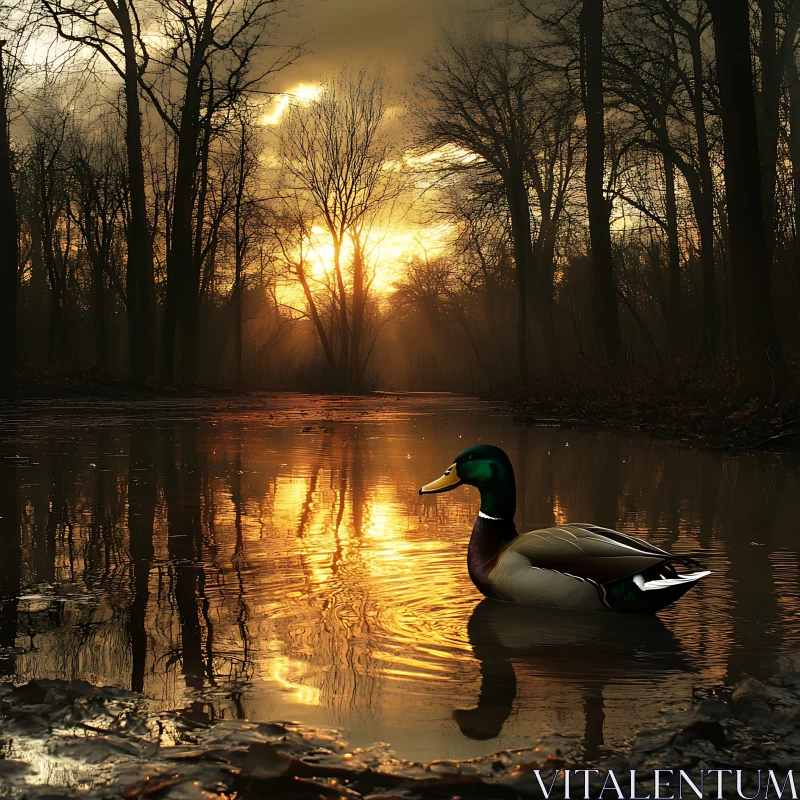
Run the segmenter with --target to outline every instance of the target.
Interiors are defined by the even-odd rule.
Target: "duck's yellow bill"
[[[419,494],[437,493],[447,491],[460,485],[462,482],[458,475],[455,462],[449,467],[441,477],[434,481],[427,484],[419,489]]]

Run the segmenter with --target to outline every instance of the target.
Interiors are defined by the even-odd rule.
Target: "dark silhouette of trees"
[[[764,228],[771,265],[775,246],[776,196],[777,187],[780,126],[780,108],[785,66],[792,53],[800,24],[800,5],[794,0],[788,0],[784,3],[774,0],[759,0],[757,4],[760,20],[757,52],[760,69],[760,85],[755,92],[762,175],[762,188]],[[784,24],[780,30],[780,21]]]
[[[120,271],[118,267],[124,226],[123,206],[125,199],[125,174],[120,155],[113,146],[111,135],[107,131],[90,140],[78,133],[74,135],[69,156],[71,167],[69,175],[73,186],[75,202],[68,210],[80,232],[91,274],[91,304],[95,350],[95,363],[99,369],[106,371],[108,367],[108,343],[107,318],[109,313],[111,288],[117,289],[126,306],[129,302],[129,291],[121,291]]]
[[[148,67],[149,59],[147,48],[143,44],[141,22],[135,0],[40,0],[60,35],[66,41],[92,48],[102,59],[104,64],[119,76],[123,85],[128,194],[127,200],[128,210],[126,229],[126,304],[128,327],[129,377],[139,383],[155,373],[156,315],[151,228],[148,218],[142,132],[142,115],[139,96],[139,84]]]
[[[0,339],[3,343],[0,359],[0,391],[14,385],[16,370],[17,307],[19,254],[19,226],[16,193],[13,178],[12,155],[9,137],[8,102],[4,64],[6,58],[5,41],[0,41],[0,316]]]
[[[589,224],[593,278],[593,318],[606,362],[618,367],[624,356],[619,320],[617,289],[611,243],[610,222],[610,206],[605,189],[606,140],[604,115],[603,58],[604,0],[583,0],[580,15],[580,44],[581,92],[584,109],[586,132],[585,182]]]
[[[724,168],[730,243],[730,258],[736,326],[736,340],[741,392],[748,396],[782,391],[787,388],[790,378],[784,359],[781,340],[777,333],[771,292],[769,247],[762,198],[762,178],[751,59],[749,9],[747,0],[710,0],[709,5],[713,19],[724,143]]]
[[[718,306],[715,245],[714,196],[715,191],[708,128],[710,122],[705,100],[707,59],[704,54],[702,37],[711,23],[705,6],[657,0],[648,0],[631,9],[611,35],[604,56],[609,86],[623,104],[622,111],[630,116],[635,144],[655,150],[661,156],[666,209],[661,221],[669,242],[669,302],[665,305],[671,356],[681,356],[680,247],[676,203],[676,170],[685,182],[694,212],[698,244],[697,249],[702,268],[702,315],[700,339],[701,355],[715,359],[718,355]],[[651,174],[643,179],[651,185],[656,182]]]
[[[517,293],[517,359],[519,380],[526,385],[529,379],[528,332],[530,298],[540,296],[542,282],[534,254],[528,167],[534,148],[534,132],[531,125],[534,103],[541,100],[538,71],[535,64],[507,43],[495,43],[478,36],[472,41],[460,42],[454,38],[448,39],[439,53],[419,78],[431,99],[421,110],[423,122],[423,139],[432,148],[459,147],[465,152],[449,153],[451,163],[446,167],[451,170],[476,169],[495,178],[501,185],[509,217],[513,244]],[[544,224],[543,250],[549,250],[550,229],[553,225],[552,212]],[[469,153],[479,157],[480,161],[470,161]]]
[[[147,651],[146,617],[149,598],[149,580],[154,554],[153,538],[155,513],[158,501],[158,490],[156,480],[154,446],[148,430],[134,428],[131,434],[128,476],[128,523],[132,597],[127,626],[130,639],[132,659],[131,674],[131,691],[144,692]],[[165,469],[171,478],[173,468],[172,464],[166,464]]]
[[[253,191],[254,178],[258,171],[258,137],[254,134],[253,111],[243,103],[236,111],[235,148],[235,158],[233,163],[232,210],[233,221],[232,240],[234,269],[232,288],[235,372],[237,386],[245,385],[244,368],[244,349],[243,338],[244,332],[243,301],[246,284],[246,274],[248,262],[252,257],[259,227],[264,225],[263,202]]]
[[[504,38],[467,31],[447,34],[417,78],[415,102],[394,105],[379,73],[345,71],[320,85],[291,87],[269,98],[267,79],[295,59],[301,48],[277,45],[276,18],[288,5],[280,0],[24,0],[14,12],[59,40],[47,62],[22,64],[16,21],[0,18],[0,35],[14,41],[2,49],[6,115],[0,172],[3,208],[18,208],[0,217],[5,340],[0,382],[9,386],[19,364],[126,376],[140,383],[158,374],[166,382],[359,390],[379,384],[470,388],[510,380],[530,386],[621,388],[620,369],[681,385],[684,379],[750,396],[785,392],[797,345],[794,321],[800,296],[800,75],[798,56],[800,13],[796,0],[753,0],[748,7],[696,0],[507,0],[516,21]]]
[[[68,142],[71,122],[69,112],[52,94],[52,87],[42,102],[39,114],[33,124],[32,139],[26,160],[27,191],[31,194],[29,224],[33,233],[32,239],[41,247],[40,257],[49,290],[49,312],[47,346],[47,363],[52,366],[59,360],[68,358],[72,338],[65,318],[74,297],[75,273],[77,253],[74,247],[76,236],[74,218],[71,208],[74,198],[68,189],[70,181]]]
[[[284,55],[262,67],[255,57],[267,46],[270,23],[282,8],[278,0],[166,0],[158,5],[165,21],[162,33],[165,42],[151,55],[161,69],[157,75],[144,77],[140,83],[175,140],[175,157],[169,241],[166,254],[167,274],[161,373],[165,380],[172,382],[177,352],[182,380],[189,385],[197,380],[201,276],[202,266],[195,243],[202,237],[208,174],[206,170],[210,138],[215,129],[214,116],[224,117],[241,98],[257,89],[267,76],[290,63],[292,56]]]
[[[697,4],[691,16],[666,0],[659,0],[660,9],[666,16],[669,25],[670,41],[675,43],[670,50],[670,62],[690,105],[696,149],[696,160],[686,156],[678,157],[675,147],[671,151],[670,156],[680,170],[687,184],[695,214],[699,238],[699,250],[702,267],[703,294],[702,309],[701,353],[714,359],[718,354],[718,307],[714,231],[714,183],[708,131],[709,120],[704,99],[707,81],[702,37],[708,26],[708,17],[702,4]],[[682,36],[689,53],[688,66],[684,66],[685,61],[678,47]],[[690,154],[695,148],[690,146]]]

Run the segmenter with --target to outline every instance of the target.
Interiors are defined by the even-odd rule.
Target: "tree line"
[[[686,0],[544,2],[520,0],[517,5],[530,28],[511,39],[491,41],[483,35],[449,37],[420,79],[427,90],[421,111],[423,139],[442,149],[453,143],[481,158],[442,167],[458,190],[496,211],[500,235],[508,244],[516,306],[517,377],[524,383],[563,372],[566,358],[573,372],[608,373],[646,360],[663,368],[678,362],[700,364],[709,375],[725,375],[745,396],[779,394],[791,388],[790,354],[797,319],[798,151],[797,33],[800,10],[796,2],[701,2]],[[459,198],[453,212],[470,225]]]
[[[133,380],[361,390],[376,385],[442,389],[512,382],[574,387],[592,379],[615,383],[626,369],[664,375],[693,369],[750,397],[791,392],[800,278],[800,81],[797,46],[800,6],[795,0],[509,0],[496,7],[508,30],[500,37],[464,28],[445,33],[415,77],[413,98],[395,105],[379,71],[341,71],[307,96],[270,96],[271,77],[302,56],[302,47],[280,41],[281,0],[42,0],[4,8],[0,134],[0,245],[2,252],[3,383],[10,386],[20,363],[69,368],[86,365]],[[387,257],[387,238],[398,231],[416,231],[417,246]]]

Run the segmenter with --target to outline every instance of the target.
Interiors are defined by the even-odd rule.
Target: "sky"
[[[496,10],[508,4],[508,0],[292,0],[292,8],[282,22],[281,39],[287,43],[306,42],[307,53],[290,66],[273,77],[269,86],[272,91],[289,93],[298,102],[317,98],[319,84],[333,77],[340,69],[382,68],[386,81],[387,106],[405,106],[413,95],[415,76],[424,69],[424,62],[434,51],[437,40],[444,31],[466,27],[491,28],[506,24],[506,18]],[[378,266],[374,287],[379,293],[388,293],[407,259],[413,254],[437,255],[452,237],[451,226],[420,224],[412,214],[401,221],[393,220],[379,235],[380,242],[372,254]],[[309,258],[316,272],[329,267],[331,247],[323,230],[314,232],[318,242]],[[279,95],[266,105],[262,121],[277,131],[290,100]]]
[[[274,87],[281,92],[301,83],[316,83],[333,75],[342,67],[383,66],[388,84],[401,94],[413,87],[413,77],[423,66],[423,61],[430,54],[441,31],[467,24],[480,26],[495,25],[499,15],[487,13],[491,5],[500,5],[504,1],[474,0],[293,0],[293,7],[284,24],[283,38],[287,41],[307,40],[309,53],[275,78]]]

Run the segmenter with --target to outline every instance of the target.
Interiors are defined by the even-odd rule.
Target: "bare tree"
[[[568,206],[573,199],[573,183],[582,153],[583,139],[578,130],[576,94],[568,80],[559,80],[539,93],[538,101],[534,103],[530,120],[532,140],[527,159],[526,172],[536,200],[535,218],[536,232],[533,251],[539,285],[531,288],[531,307],[540,330],[548,370],[553,373],[557,370],[558,357],[556,352],[554,314],[556,298],[556,252]]]
[[[382,134],[386,109],[381,78],[368,79],[363,72],[353,75],[343,73],[323,89],[318,99],[292,108],[284,125],[281,138],[281,154],[290,196],[301,191],[316,208],[332,244],[333,300],[337,315],[336,342],[328,342],[326,354],[331,375],[343,388],[359,389],[364,367],[363,331],[369,288],[364,262],[367,247],[365,237],[377,215],[396,198],[399,190],[396,172],[387,168],[392,156],[390,141]],[[342,253],[348,240],[353,244],[352,275],[347,275]]]
[[[525,385],[529,378],[528,335],[529,299],[539,283],[532,239],[531,203],[528,190],[528,172],[534,148],[531,120],[533,103],[539,100],[537,66],[508,43],[491,42],[483,37],[476,37],[464,43],[451,37],[420,79],[429,99],[420,110],[423,121],[422,139],[429,147],[460,147],[468,154],[466,162],[456,160],[447,166],[451,171],[466,167],[493,175],[501,184],[511,223],[517,291],[517,358],[520,381]]]
[[[791,166],[792,203],[790,212],[793,225],[794,271],[800,284],[800,72],[798,68],[796,48],[792,48],[786,62],[786,77],[788,100],[788,129],[787,143]]]
[[[2,324],[0,331],[0,340],[3,344],[0,360],[0,389],[6,390],[14,384],[16,371],[17,308],[19,253],[19,225],[16,194],[13,179],[12,159],[7,109],[8,101],[4,61],[6,57],[4,49],[6,42],[0,40],[0,299],[0,317]]]
[[[278,260],[282,271],[298,283],[302,290],[305,308],[290,307],[293,313],[310,319],[322,349],[327,368],[333,376],[337,368],[337,360],[333,345],[334,325],[326,325],[326,317],[334,318],[335,285],[328,272],[324,272],[321,278],[315,278],[308,256],[313,252],[312,232],[319,214],[314,204],[297,191],[282,197],[276,213],[273,213],[270,228],[272,236],[277,244]],[[325,313],[327,304],[332,313]]]
[[[234,274],[232,290],[233,297],[235,373],[237,385],[244,386],[243,301],[246,278],[246,270],[259,226],[263,223],[261,199],[254,194],[252,184],[259,167],[257,140],[254,131],[254,111],[243,103],[236,110],[236,120],[238,127],[235,140],[236,148],[233,183],[233,248]]]
[[[780,133],[780,106],[785,72],[788,63],[793,57],[793,52],[800,22],[800,3],[795,0],[758,0],[757,6],[760,19],[758,45],[756,51],[758,56],[760,84],[755,94],[762,169],[762,191],[765,231],[770,262],[773,258],[776,220],[776,197],[778,166],[778,148]]]
[[[21,268],[20,257],[20,212],[14,173],[16,160],[11,138],[12,102],[16,101],[17,110],[21,105],[18,89],[27,70],[21,57],[30,41],[35,27],[35,14],[30,6],[12,2],[0,4],[0,321],[0,339],[4,344],[0,362],[0,391],[6,392],[16,381],[18,326],[18,299]]]
[[[709,130],[713,130],[713,120],[706,108],[706,96],[710,90],[706,76],[710,69],[702,38],[710,25],[709,14],[702,4],[664,0],[644,0],[626,10],[614,27],[605,48],[604,60],[609,88],[622,103],[622,111],[630,116],[633,144],[653,149],[661,158],[666,204],[664,226],[669,242],[669,267],[671,295],[667,316],[672,352],[676,356],[680,335],[678,241],[676,210],[676,170],[686,183],[692,203],[698,232],[700,260],[703,268],[703,308],[700,337],[702,356],[718,356],[718,305],[715,257],[715,190]],[[660,180],[652,174],[647,180],[652,184]]]
[[[40,0],[61,37],[67,41],[92,48],[122,81],[125,113],[125,134],[130,212],[126,232],[127,253],[126,272],[129,357],[129,376],[139,383],[155,373],[156,313],[151,230],[147,212],[147,198],[142,139],[142,113],[139,100],[139,84],[149,65],[148,49],[144,45],[140,10],[143,5],[145,17],[152,15],[154,6],[144,0],[94,0]]]
[[[37,256],[41,258],[49,290],[50,303],[47,345],[47,361],[51,366],[62,360],[71,341],[70,331],[65,323],[65,313],[69,302],[76,257],[73,216],[71,212],[72,197],[69,190],[69,177],[68,140],[74,123],[68,108],[64,108],[56,94],[56,88],[50,86],[35,105],[36,113],[32,126],[32,140],[26,153],[24,174],[25,190],[32,197],[26,205],[30,210],[30,226],[36,233],[34,238],[41,251]]]
[[[80,232],[91,271],[91,301],[96,365],[102,370],[108,370],[108,351],[107,320],[109,304],[108,286],[113,286],[123,302],[127,306],[127,293],[115,268],[115,261],[119,253],[124,224],[123,208],[125,199],[126,174],[118,149],[114,147],[113,132],[107,129],[90,139],[81,131],[73,134],[68,153],[70,175],[75,202],[70,205],[69,211]]]
[[[254,58],[270,44],[267,37],[271,24],[283,8],[282,0],[159,0],[162,41],[158,47],[151,47],[151,59],[161,67],[158,74],[143,77],[140,82],[175,141],[175,167],[167,264],[167,280],[161,366],[162,377],[169,382],[173,379],[176,346],[180,357],[181,377],[186,383],[193,384],[197,376],[200,282],[200,264],[196,255],[196,227],[203,214],[197,215],[197,201],[203,199],[201,166],[207,143],[216,116],[233,107],[244,95],[260,90],[266,77],[292,62],[298,50],[281,48],[278,57],[264,66]]]

